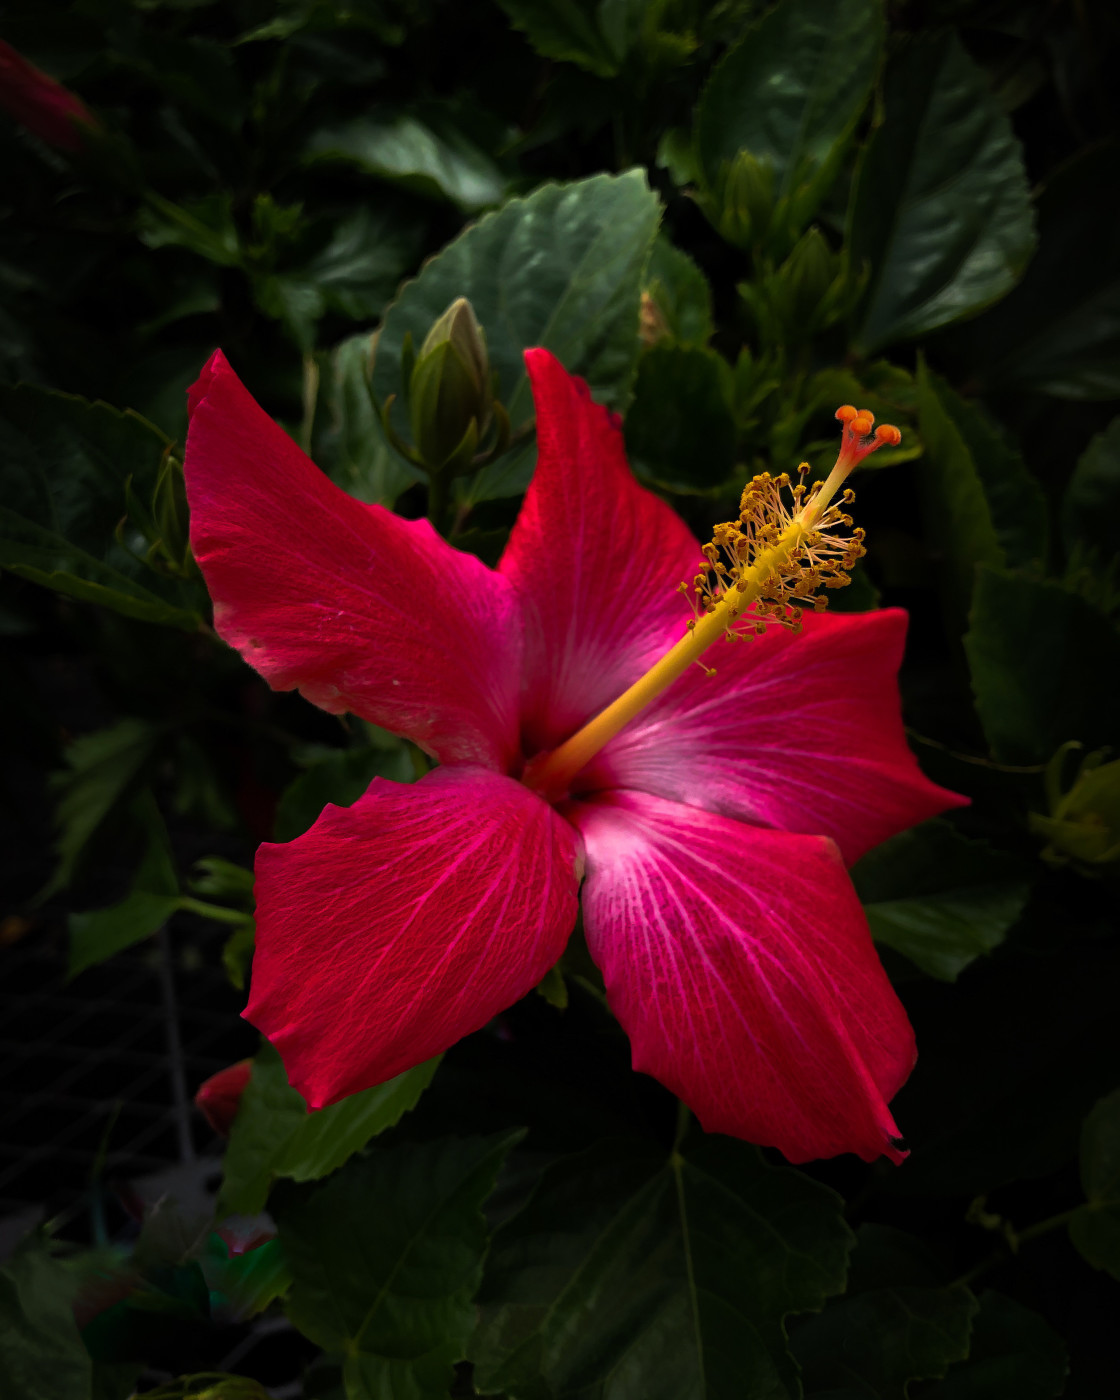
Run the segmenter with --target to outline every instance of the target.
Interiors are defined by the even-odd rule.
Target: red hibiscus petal
[[[792,1163],[851,1151],[868,1161],[885,1154],[897,1163],[904,1157],[887,1103],[913,1068],[916,1046],[907,1018],[879,962],[860,906],[835,847],[827,839],[759,829],[637,792],[613,793],[564,809],[584,836],[588,861],[582,908],[589,948],[604,975],[610,1005],[632,1041],[634,1068],[655,1076],[689,1105],[705,1127],[780,1149]]]
[[[585,383],[569,375],[549,351],[534,349],[525,352],[537,413],[538,466],[499,567],[521,595],[525,614],[526,678],[522,732],[527,755],[555,746],[629,686],[684,632],[691,615],[676,586],[692,577],[700,557],[698,544],[681,520],[667,505],[637,483],[627,464],[619,419],[592,401]]]
[[[924,777],[905,739],[896,675],[903,654],[907,614],[893,609],[859,615],[809,615],[798,635],[773,625],[762,636],[715,644],[703,657],[714,677],[694,666],[611,742],[580,778],[582,788],[625,787],[650,792],[727,816],[785,830],[832,837],[849,864],[887,837],[968,800],[937,786]]]
[[[257,933],[250,1002],[244,1015],[280,1049],[290,1081],[314,1109],[386,1080],[444,1050],[530,990],[559,957],[575,922],[581,850],[577,834],[558,814],[521,784],[482,768],[440,768],[413,786],[377,780],[349,810],[329,805],[310,831],[288,844],[262,844],[256,857]]]
[[[191,418],[185,465],[192,547],[214,601],[216,629],[278,690],[299,688],[306,698],[334,714],[348,710],[414,740],[441,759],[507,768],[516,752],[520,636],[516,600],[506,579],[440,540],[427,521],[405,521],[380,507],[359,502],[333,484],[255,402],[217,351],[190,392]]]

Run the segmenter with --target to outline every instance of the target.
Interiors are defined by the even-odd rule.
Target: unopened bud
[[[241,1099],[252,1075],[252,1060],[245,1059],[220,1071],[205,1081],[196,1093],[194,1102],[214,1131],[223,1137],[228,1137],[239,1108]]]
[[[794,327],[816,324],[820,318],[822,306],[838,274],[839,257],[832,252],[824,236],[814,226],[801,238],[776,275],[784,293],[786,319]]]
[[[1055,865],[1073,863],[1086,874],[1100,874],[1105,867],[1120,863],[1120,760],[1101,763],[1102,752],[1087,757],[1071,789],[1062,796],[1052,793],[1052,810],[1050,816],[1030,813],[1031,831],[1047,838],[1049,843],[1042,853],[1044,859]],[[1064,755],[1064,748],[1056,757],[1057,764]]]
[[[99,123],[78,97],[31,63],[7,43],[0,41],[0,106],[37,137],[55,148],[72,153],[80,150],[87,136],[99,130]]]
[[[748,151],[741,150],[727,169],[723,187],[722,207],[719,213],[718,224],[720,231],[728,241],[741,247],[759,243],[764,239],[770,223],[774,204],[773,194],[774,182],[773,169],[768,161],[760,161]]]
[[[409,403],[413,440],[417,453],[429,471],[437,472],[445,468],[463,469],[473,456],[475,448],[490,426],[494,406],[491,373],[484,334],[467,299],[458,297],[431,328],[412,367],[409,382]]]

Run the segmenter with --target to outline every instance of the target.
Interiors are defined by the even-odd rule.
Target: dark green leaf
[[[421,478],[420,473],[389,446],[375,408],[370,385],[373,357],[373,344],[371,336],[363,333],[343,341],[328,355],[320,383],[320,406],[316,423],[315,460],[337,484],[358,499],[391,507],[403,490]]]
[[[500,201],[507,183],[499,167],[450,121],[441,123],[438,130],[415,116],[401,114],[365,115],[341,125],[318,130],[306,149],[312,159],[346,161],[367,173],[427,196],[445,198],[472,212]]]
[[[415,227],[401,221],[392,210],[375,210],[365,205],[344,219],[332,221],[330,239],[302,265],[253,275],[254,297],[264,313],[282,322],[305,353],[313,349],[317,323],[329,310],[355,321],[377,319],[408,268],[415,262],[418,245]]]
[[[328,802],[345,808],[361,797],[375,777],[383,777],[395,782],[411,782],[416,774],[404,744],[386,736],[388,742],[383,746],[353,749],[324,751],[282,794],[276,815],[275,840],[288,841],[302,834],[314,823]]]
[[[672,244],[663,231],[655,240],[644,280],[644,289],[648,294],[666,331],[678,344],[705,346],[713,333],[711,293],[707,278],[691,258]]]
[[[75,1285],[64,1267],[35,1246],[28,1245],[19,1250],[0,1271],[0,1363],[4,1400],[84,1400],[92,1386],[92,1363],[81,1338],[70,1305]]]
[[[481,1209],[505,1156],[520,1136],[519,1132],[496,1137],[441,1140],[391,1147],[354,1162],[333,1180],[284,1208],[280,1216],[280,1237],[294,1280],[285,1308],[297,1328],[323,1349],[344,1354],[343,1372],[348,1400],[370,1400],[391,1396],[406,1400],[445,1400],[453,1378],[452,1366],[464,1356],[474,1317],[473,1301],[489,1236]]]
[[[726,53],[703,92],[696,113],[695,140],[698,161],[707,187],[719,207],[728,168],[740,151],[747,151],[773,173],[774,224],[795,236],[809,222],[832,182],[875,79],[884,32],[882,9],[876,0],[783,0]]]
[[[961,614],[968,609],[978,564],[1019,567],[1042,561],[1046,553],[1047,505],[1040,486],[1028,471],[1018,451],[979,406],[963,399],[920,361],[918,377],[918,422],[926,453],[919,471],[928,531],[943,561],[952,600]]]
[[[1020,277],[1034,249],[1034,226],[1022,153],[1010,125],[989,92],[985,76],[952,34],[912,40],[888,68],[884,119],[867,147],[857,178],[849,237],[854,266],[867,259],[872,271],[856,340],[865,351],[921,334],[976,312],[1005,295]]]
[[[224,1177],[219,1199],[219,1213],[252,1215],[263,1209],[272,1181],[279,1176],[308,1182],[333,1172],[374,1136],[395,1124],[417,1101],[438,1067],[438,1058],[407,1071],[389,1081],[316,1112],[309,1112],[301,1095],[289,1086],[279,1054],[266,1042],[259,1051],[233,1125],[223,1165]]]
[[[951,1364],[968,1356],[971,1324],[978,1303],[965,1286],[936,1287],[936,1274],[921,1244],[901,1232],[877,1226],[863,1226],[853,1258],[850,1294],[829,1304],[821,1314],[799,1326],[792,1337],[792,1350],[802,1368],[806,1396],[832,1400],[908,1400],[910,1382],[944,1377]]]
[[[77,738],[65,751],[66,768],[53,777],[52,784],[57,794],[56,821],[59,831],[57,846],[58,866],[47,892],[66,887],[73,875],[80,855],[100,825],[134,787],[135,781],[154,751],[161,732],[157,726],[139,719],[125,719],[115,725]]]
[[[1088,148],[1049,177],[1039,201],[1039,250],[1020,285],[1003,303],[971,327],[964,346],[984,387],[1041,392],[1069,399],[1108,399],[1120,395],[1120,186],[1114,177],[1120,150],[1114,142],[1105,142]]]
[[[1069,1225],[1071,1238],[1079,1251],[1094,1267],[1105,1270],[1120,1281],[1120,1089],[1098,1101],[1085,1120],[1082,1131],[1080,1157],[1081,1179],[1087,1202],[1076,1211]]]
[[[734,373],[719,353],[699,346],[659,345],[646,352],[640,360],[633,401],[625,419],[626,448],[634,468],[672,486],[695,489],[720,484],[733,472],[736,455],[736,427],[730,407],[734,391]]]
[[[853,868],[852,877],[865,908],[874,939],[899,951],[930,976],[952,982],[973,961],[999,945],[1025,905],[1030,887],[1026,862],[959,834],[947,821],[935,820],[892,838],[868,854]]]
[[[180,890],[166,829],[154,799],[147,793],[135,804],[134,815],[147,833],[145,853],[125,899],[112,907],[71,915],[68,922],[70,945],[68,973],[71,977],[156,933],[180,906]]]
[[[621,411],[626,405],[639,350],[638,319],[643,272],[660,216],[659,203],[640,170],[617,176],[601,175],[566,185],[545,184],[526,199],[516,199],[468,228],[424,267],[387,311],[379,336],[373,376],[374,395],[379,402],[400,391],[400,353],[406,334],[417,347],[456,297],[467,296],[485,333],[491,363],[499,377],[499,393],[516,429],[532,418],[532,404],[522,356],[525,348],[540,344],[553,351],[569,370],[587,379],[596,398]],[[522,448],[518,472],[509,472],[505,457],[481,473],[470,490],[472,499],[523,492],[536,457]]]
[[[150,248],[175,247],[184,248],[219,266],[233,267],[241,265],[243,257],[236,225],[233,218],[231,196],[224,193],[210,195],[189,206],[182,206],[149,192],[147,202],[139,216],[139,237]]]
[[[1062,1394],[1069,1367],[1062,1340],[1037,1313],[994,1291],[988,1289],[979,1298],[979,1309],[974,1318],[968,1360],[951,1366],[944,1379],[922,1395],[924,1400],[1030,1400],[1050,1400]]]
[[[600,77],[611,77],[618,72],[622,56],[611,44],[597,21],[593,6],[578,0],[498,0],[514,27],[524,32],[535,49],[546,57],[574,63]]]
[[[254,1316],[287,1292],[291,1282],[291,1276],[279,1239],[273,1238],[239,1253],[231,1253],[225,1240],[215,1232],[208,1237],[200,1263],[211,1291],[212,1304],[221,1308],[238,1321]]]
[[[646,1400],[750,1400],[796,1394],[796,1370],[786,1350],[784,1319],[791,1313],[815,1310],[843,1287],[850,1237],[834,1194],[790,1169],[768,1167],[755,1149],[727,1139],[694,1134],[669,1159],[636,1145],[601,1146],[547,1168],[529,1205],[496,1233],[480,1298],[483,1316],[472,1348],[478,1386],[522,1400],[568,1395],[585,1400],[616,1400],[632,1394]]]
[[[1120,717],[1115,700],[1120,691],[1120,639],[1106,617],[1094,606],[1057,583],[988,568],[979,569],[968,631],[964,640],[978,712],[995,758],[1008,763],[1044,763],[1062,743],[1073,739],[1092,749],[1116,743],[1120,736]]]
[[[1067,550],[1072,553],[1079,545],[1100,551],[1102,560],[1107,561],[1120,556],[1120,416],[1110,423],[1106,431],[1094,437],[1079,460],[1066,490],[1062,506],[1062,527]]]
[[[131,617],[194,630],[199,615],[183,604],[190,597],[176,581],[162,581],[139,561],[150,543],[133,528],[123,534],[127,548],[116,537],[127,511],[127,493],[137,501],[149,501],[170,443],[157,428],[135,414],[35,386],[26,385],[0,390],[0,567],[71,596],[101,604]]]

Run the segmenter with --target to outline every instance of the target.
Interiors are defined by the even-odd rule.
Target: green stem
[[[429,473],[428,508],[428,516],[436,530],[443,536],[447,527],[451,501],[451,479],[449,473]]]
[[[241,925],[251,917],[247,912],[213,904],[188,896],[181,896],[179,903],[180,910],[193,913],[216,922]]]
[[[1083,1206],[1077,1206],[1044,1219],[1019,1231],[1009,1228],[1006,1246],[997,1250],[953,1282],[970,1286],[975,1280],[1006,1261],[1010,1256],[1017,1253],[1022,1244],[1066,1226]]]

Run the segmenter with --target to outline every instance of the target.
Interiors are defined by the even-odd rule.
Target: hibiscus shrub
[[[1110,1323],[1120,1298],[1120,955],[1115,912],[1120,853],[1120,339],[1115,94],[1103,76],[1120,40],[1110,5],[984,0],[916,6],[872,0],[359,0],[100,0],[49,7],[23,1],[6,9],[0,51],[0,139],[6,163],[0,325],[0,573],[11,896],[0,941],[62,948],[74,983],[147,946],[170,980],[214,963],[242,997],[227,1067],[195,1084],[195,1123],[180,1119],[184,1200],[153,1196],[115,1143],[112,1105],[88,1151],[89,1214],[62,1200],[0,1267],[0,1393],[15,1400],[124,1400],[128,1396],[740,1400],[1077,1400],[1120,1392]]]

